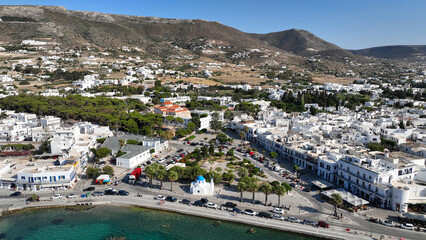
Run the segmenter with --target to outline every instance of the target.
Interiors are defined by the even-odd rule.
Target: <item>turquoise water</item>
[[[251,227],[246,225],[224,222],[216,224],[214,220],[172,213],[133,207],[101,206],[91,207],[56,208],[29,210],[25,210],[0,218],[0,239],[59,239],[63,240],[72,239],[134,239],[153,240],[174,239],[178,240],[195,239],[230,239],[234,240],[245,239],[272,239],[311,240],[315,238],[262,228],[253,227],[257,232],[253,234],[246,233]]]

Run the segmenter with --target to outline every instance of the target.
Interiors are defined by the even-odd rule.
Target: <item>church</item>
[[[197,177],[195,181],[191,183],[190,192],[191,194],[198,195],[212,195],[214,191],[214,182],[212,178],[211,181],[212,182],[206,182],[205,178],[201,175]]]

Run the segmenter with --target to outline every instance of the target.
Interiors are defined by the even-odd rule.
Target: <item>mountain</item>
[[[414,60],[422,58],[426,58],[426,45],[396,45],[392,46],[383,46],[364,49],[356,50],[349,50],[353,53],[356,54],[370,57],[381,58],[401,60],[407,59],[408,60]]]
[[[67,10],[63,7],[49,6],[0,6],[0,33],[0,41],[7,44],[19,44],[26,39],[45,39],[55,42],[60,43],[63,48],[71,48],[88,46],[103,49],[120,49],[124,46],[136,48],[148,55],[152,54],[162,57],[178,56],[182,58],[190,55],[199,54],[203,51],[220,58],[230,58],[235,54],[234,60],[238,61],[249,53],[251,58],[243,59],[249,61],[255,59],[272,62],[276,59],[260,59],[261,54],[250,50],[259,49],[264,52],[274,53],[280,50],[248,34],[216,22],[200,20],[186,20],[120,15],[81,11],[73,11]],[[288,53],[282,51],[277,58],[284,58]],[[214,54],[217,52],[222,54]]]
[[[341,48],[320,38],[309,32],[304,30],[294,29],[283,31],[264,34],[249,34],[252,36],[268,43],[271,45],[286,51],[291,52],[297,54],[308,55],[319,51],[342,50]]]

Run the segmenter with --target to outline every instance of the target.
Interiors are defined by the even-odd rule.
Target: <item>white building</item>
[[[190,193],[196,195],[212,195],[214,192],[214,183],[212,178],[211,181],[212,182],[206,182],[205,178],[201,175],[197,177],[195,181],[191,183],[190,189]]]

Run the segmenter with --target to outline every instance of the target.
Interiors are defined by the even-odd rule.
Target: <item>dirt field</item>
[[[345,78],[341,77],[337,77],[330,75],[317,75],[313,76],[313,82],[316,83],[325,83],[327,82],[345,84],[351,84],[357,78],[349,77]]]

